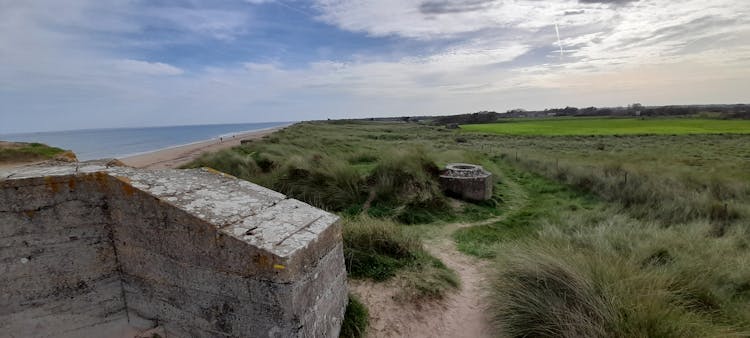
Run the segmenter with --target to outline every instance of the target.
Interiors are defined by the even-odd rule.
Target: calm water
[[[100,129],[94,129],[54,132],[46,132],[15,134],[0,134],[0,140],[24,142],[38,142],[65,149],[69,149],[75,152],[79,160],[86,160],[104,158],[117,158],[195,142],[223,137],[231,137],[231,135],[246,131],[252,131],[290,124],[289,122],[272,122],[266,123],[231,124],[136,128]]]

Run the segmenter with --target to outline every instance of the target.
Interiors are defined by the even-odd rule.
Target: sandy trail
[[[127,165],[138,168],[163,169],[168,168],[176,168],[192,161],[205,152],[212,152],[240,145],[241,140],[254,139],[258,139],[284,128],[287,126],[278,127],[235,135],[235,137],[225,139],[221,141],[217,139],[209,140],[192,144],[164,149],[139,155],[119,159]]]
[[[525,190],[515,182],[509,179],[504,181],[509,191],[514,192],[515,196],[502,215],[475,222],[449,224],[436,231],[433,238],[425,239],[425,247],[429,253],[438,258],[447,266],[457,273],[461,281],[461,288],[457,292],[447,295],[444,300],[419,304],[405,304],[394,299],[400,289],[397,281],[378,283],[367,281],[349,280],[351,292],[359,296],[370,312],[370,325],[367,332],[367,337],[416,337],[477,338],[494,337],[487,308],[485,281],[490,262],[466,255],[458,251],[451,235],[460,228],[485,225],[500,222],[519,210],[529,202]]]
[[[447,266],[455,271],[461,279],[461,289],[458,293],[451,295],[446,303],[446,309],[438,323],[439,332],[435,332],[431,337],[492,337],[486,305],[483,301],[486,297],[484,296],[485,274],[487,263],[459,252],[455,247],[455,243],[449,238],[443,238],[438,241],[426,243],[426,249],[434,256],[438,258]]]
[[[370,324],[367,337],[474,337],[479,338],[492,337],[487,314],[483,287],[484,273],[487,263],[459,252],[455,247],[455,243],[451,240],[450,235],[455,229],[469,225],[453,224],[445,227],[442,235],[425,243],[425,248],[433,255],[458,274],[461,281],[461,289],[446,296],[445,300],[414,304],[405,304],[394,299],[399,290],[398,282],[375,283],[367,281],[349,281],[352,292],[359,296],[370,312]]]

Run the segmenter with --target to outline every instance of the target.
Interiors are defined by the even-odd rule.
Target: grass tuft
[[[350,277],[355,278],[367,278],[377,281],[385,281],[397,276],[397,283],[402,286],[401,299],[407,301],[422,299],[440,299],[448,292],[455,289],[459,286],[459,280],[455,272],[446,267],[442,262],[425,251],[422,246],[420,239],[413,233],[404,231],[403,227],[391,221],[372,218],[368,216],[361,216],[344,220],[343,231],[345,264]]]
[[[536,249],[521,249],[505,252],[498,266],[498,273],[492,284],[493,293],[491,298],[494,321],[499,327],[499,331],[511,337],[606,337],[611,336],[619,319],[617,312],[608,300],[586,275],[560,258],[555,250],[543,251]]]
[[[350,293],[348,298],[349,298],[342,324],[339,337],[344,338],[361,338],[365,337],[366,330],[368,326],[369,318],[369,314],[367,309],[364,304],[361,303],[357,297]]]
[[[364,217],[344,219],[343,233],[345,262],[350,276],[357,278],[369,278],[379,282],[393,277],[398,270],[414,263],[422,253],[421,243],[417,237],[402,230],[399,226],[392,222],[384,220],[380,220],[364,216]]]

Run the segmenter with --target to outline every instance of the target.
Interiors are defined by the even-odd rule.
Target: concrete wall
[[[102,328],[114,333],[127,325],[127,316],[123,299],[119,269],[111,235],[111,224],[104,197],[96,180],[81,180],[70,177],[28,178],[13,182],[0,182],[0,296],[0,336],[34,337],[39,336],[63,336],[78,337],[88,335]]]
[[[145,172],[129,168],[107,168],[95,163],[79,170],[39,167],[12,173],[0,173],[0,216],[0,259],[2,263],[0,306],[0,331],[12,336],[60,336],[61,332],[73,336],[118,336],[158,325],[165,329],[169,337],[334,337],[338,335],[347,299],[340,226],[335,216],[261,187],[205,170]]]
[[[447,165],[445,170],[441,174],[439,178],[442,187],[446,194],[465,200],[476,201],[482,201],[491,199],[493,192],[493,183],[492,174],[485,170],[479,165],[460,163],[452,163]]]

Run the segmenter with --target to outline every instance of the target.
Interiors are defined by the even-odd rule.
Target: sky
[[[747,103],[750,84],[750,0],[219,0],[208,1],[186,0],[0,0],[0,133],[96,128],[309,120],[313,119],[456,114],[485,110],[536,109],[570,106],[619,106],[638,102],[647,105],[717,103]]]

